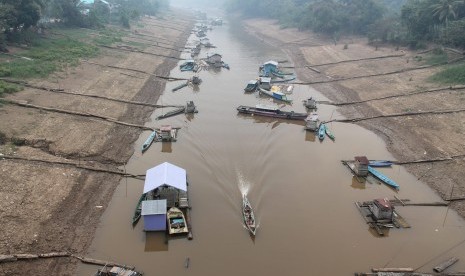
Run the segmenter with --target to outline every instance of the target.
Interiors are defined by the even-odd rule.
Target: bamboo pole
[[[459,259],[455,257],[453,257],[441,263],[433,268],[434,271],[439,273],[442,272],[457,262],[458,262]]]

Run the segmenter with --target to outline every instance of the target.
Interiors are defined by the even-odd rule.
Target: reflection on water
[[[165,232],[145,232],[145,246],[144,251],[147,252],[153,252],[168,251],[168,238]]]
[[[367,182],[365,178],[357,177],[358,176],[353,176],[352,178],[351,187],[355,189],[360,189],[362,190],[366,188],[366,182]]]
[[[302,130],[303,130],[303,126],[305,126],[305,121],[301,120],[285,120],[277,118],[262,116],[252,115],[254,114],[249,114],[237,113],[237,117],[242,119],[251,120],[255,123],[259,123],[257,124],[263,123],[269,125],[271,125],[271,129],[273,129],[279,126],[280,125],[295,125],[302,126]]]

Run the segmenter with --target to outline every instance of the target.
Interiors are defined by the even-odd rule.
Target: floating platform
[[[368,225],[376,231],[380,236],[384,235],[383,229],[396,228],[410,228],[411,226],[407,223],[403,217],[399,215],[396,211],[393,210],[392,219],[377,219],[371,210],[371,208],[374,204],[374,201],[367,201],[365,202],[356,202],[355,204],[357,208]]]

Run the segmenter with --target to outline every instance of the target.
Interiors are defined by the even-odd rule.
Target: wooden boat
[[[185,107],[180,107],[176,109],[168,112],[157,117],[156,120],[158,120],[173,116],[180,114],[185,112]]]
[[[369,166],[368,167],[368,172],[383,182],[387,185],[397,190],[399,190],[400,186],[395,182],[380,172],[374,169],[373,167]]]
[[[147,199],[147,193],[143,193],[139,199],[138,203],[135,210],[132,222],[133,227],[137,224],[141,216],[142,206],[142,202]]]
[[[323,140],[325,136],[326,131],[326,127],[324,123],[321,123],[318,130],[318,136],[319,140]]]
[[[305,113],[298,113],[291,111],[290,112],[286,111],[282,111],[279,109],[271,106],[259,105],[254,106],[256,107],[245,106],[241,106],[237,107],[238,112],[248,114],[249,114],[272,117],[286,119],[300,120],[304,120],[307,116],[307,114]]]
[[[259,88],[259,93],[267,95],[277,100],[279,100],[288,103],[292,103],[292,100],[288,99],[286,95],[280,91],[279,92],[279,88],[274,90],[273,91],[273,87],[277,87],[278,86],[273,86],[272,85],[271,90],[266,90],[262,88]]]
[[[157,136],[157,132],[155,131],[153,131],[147,139],[142,146],[141,151],[144,152],[148,149],[156,137]]]
[[[297,77],[293,76],[288,78],[277,80],[272,80],[271,83],[283,83],[291,81],[297,79],[295,78]]]
[[[168,230],[170,235],[188,233],[188,229],[185,217],[182,211],[175,207],[171,207],[168,211],[167,214]]]
[[[250,203],[245,195],[243,195],[243,199],[242,210],[244,222],[251,235],[255,236],[256,234],[256,223],[253,210]]]
[[[173,92],[183,88],[187,86],[188,86],[189,82],[189,81],[186,82],[177,86],[172,89]]]
[[[369,165],[372,167],[388,167],[392,166],[393,163],[390,161],[385,160],[381,160],[377,161],[373,160],[374,161],[369,161]]]
[[[245,92],[254,92],[258,89],[259,85],[259,81],[257,80],[253,80],[249,81],[247,85],[244,89]]]
[[[325,130],[326,134],[331,140],[335,140],[335,136],[333,134],[327,126],[325,126]]]
[[[94,275],[97,276],[142,276],[143,274],[132,269],[124,267],[114,266],[105,266],[101,269],[98,269],[98,272]]]

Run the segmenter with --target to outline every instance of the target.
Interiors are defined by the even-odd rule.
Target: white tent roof
[[[155,189],[163,185],[167,185],[176,188],[180,190],[187,191],[186,170],[172,164],[166,162],[148,170],[147,169],[143,193],[146,193]]]

